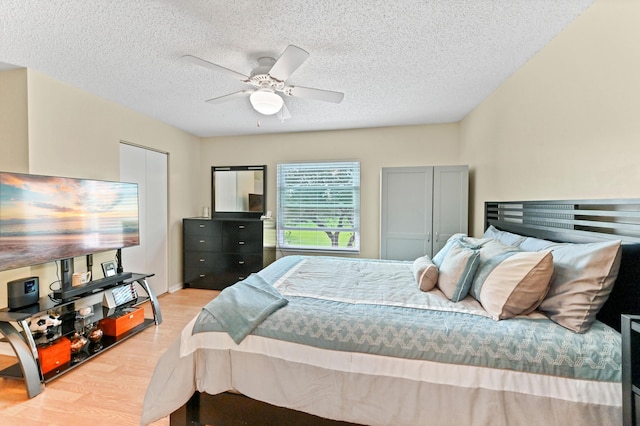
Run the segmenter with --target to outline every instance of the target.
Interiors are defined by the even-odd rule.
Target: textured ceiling
[[[0,62],[30,68],[199,136],[229,135],[356,128],[452,122],[460,120],[589,6],[594,0],[370,0],[366,1],[322,0],[311,1],[135,0],[94,1],[80,0],[3,0],[0,10]],[[247,97],[222,104],[210,105],[205,100],[247,88],[244,84],[225,75],[181,60],[183,54],[193,55],[248,75],[260,56],[278,57],[290,43],[309,51],[310,56],[286,83],[346,93],[341,104],[287,97],[285,101],[292,117],[284,121],[253,112]]]

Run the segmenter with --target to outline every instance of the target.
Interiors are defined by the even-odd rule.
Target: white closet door
[[[431,256],[433,176],[433,167],[402,167],[398,168],[382,168],[381,197],[381,251],[380,255],[382,259],[403,260],[413,260],[426,254]]]
[[[446,243],[451,236],[457,233],[468,233],[468,166],[441,166],[434,168],[433,213],[433,254],[436,254]]]
[[[167,228],[168,206],[168,175],[167,154],[122,143],[120,143],[120,177],[122,181],[138,183],[139,192],[140,246],[123,249],[123,263],[125,271],[156,274],[148,281],[156,295],[168,292],[168,232]]]

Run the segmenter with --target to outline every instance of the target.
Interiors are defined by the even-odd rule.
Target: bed
[[[147,424],[171,413],[171,424],[252,424],[489,425],[569,424],[618,425],[622,423],[620,314],[640,312],[640,289],[636,282],[640,269],[640,200],[582,200],[568,201],[489,202],[485,204],[487,230],[481,239],[455,235],[436,257],[403,262],[313,256],[287,256],[221,293],[192,320],[159,361],[145,396],[141,424]],[[518,285],[504,284],[513,278],[514,268],[518,270]],[[435,284],[431,275],[434,262],[439,275]]]

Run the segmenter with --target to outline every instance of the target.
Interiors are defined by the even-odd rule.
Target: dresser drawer
[[[212,289],[217,290],[221,290],[229,285],[234,283],[235,281],[231,282],[224,270],[217,271],[215,273],[209,270],[203,269],[194,269],[185,272],[186,276],[184,282],[191,288]]]
[[[219,234],[221,230],[220,222],[208,219],[183,219],[183,231],[185,235],[213,235],[217,233]]]
[[[245,233],[248,235],[254,235],[262,231],[263,227],[262,221],[258,220],[226,220],[220,221],[222,228],[222,232],[225,233],[229,232],[234,233]]]
[[[222,236],[222,251],[230,253],[254,253],[261,252],[263,248],[263,225],[261,221],[227,221],[223,223]]]
[[[71,347],[70,340],[66,337],[61,337],[52,344],[47,346],[39,346],[37,349],[42,373],[45,374],[62,366],[70,361],[71,353]]]
[[[219,264],[219,254],[212,252],[192,252],[188,251],[190,252],[185,252],[184,259],[184,268],[204,268],[211,269],[218,268]]]
[[[216,273],[222,283],[229,285],[233,284],[246,278],[252,273],[259,272],[262,268],[262,255],[235,255],[225,254],[218,256],[217,264],[223,268]]]
[[[237,253],[242,254],[261,253],[263,249],[262,241],[239,239],[234,237],[223,240],[223,244],[222,251],[226,253]]]
[[[215,268],[189,268],[185,269],[184,280],[185,283],[204,282],[212,283],[216,281],[217,276],[224,272],[224,269],[217,267]]]
[[[186,268],[184,274],[184,283],[189,284],[194,284],[200,282],[213,282],[213,278],[216,274],[212,273],[211,269],[203,268]]]
[[[202,233],[201,235],[185,234],[184,237],[184,249],[188,251],[196,251],[207,252],[220,251],[222,246],[221,242],[221,238],[219,234],[215,235],[208,234]]]
[[[238,273],[246,278],[250,273],[257,272],[262,269],[262,255],[227,255],[226,258],[227,269],[234,272]]]

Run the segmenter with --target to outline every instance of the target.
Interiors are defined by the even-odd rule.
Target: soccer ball
[[[34,334],[46,333],[50,328],[55,327],[61,324],[62,322],[57,315],[46,314],[39,317],[32,319],[29,325],[30,331]]]

